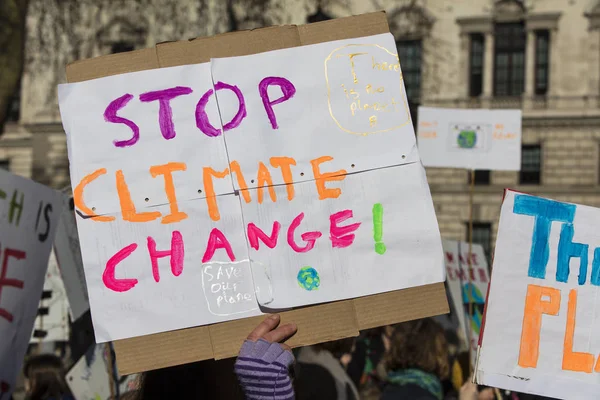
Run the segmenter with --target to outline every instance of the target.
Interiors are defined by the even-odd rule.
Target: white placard
[[[12,392],[31,336],[44,283],[44,279],[56,227],[61,210],[61,200],[58,192],[27,179],[13,175],[0,169],[0,398]]]
[[[469,243],[449,240],[443,240],[443,245],[445,256],[446,274],[449,291],[456,309],[460,327],[459,337],[463,340],[463,350],[469,351],[469,341],[470,339],[471,362],[474,367],[475,364],[478,344],[485,300],[489,282],[488,264],[483,247],[479,244],[472,244],[471,253],[471,265],[472,273],[468,276]],[[472,316],[469,322],[469,297],[472,304]],[[470,289],[472,284],[472,292]]]
[[[111,395],[110,386],[111,378],[109,374],[108,350],[106,345],[101,344],[92,346],[74,365],[69,371],[66,376],[67,383],[75,399],[80,400],[100,400],[109,399]]]
[[[42,297],[38,309],[38,314],[35,321],[30,343],[49,342],[53,342],[60,341],[65,342],[69,340],[69,316],[68,303],[65,288],[60,273],[56,257],[53,250],[50,255],[43,288]]]
[[[259,303],[272,308],[290,307],[347,298],[444,281],[441,240],[425,175],[417,152],[393,37],[388,34],[233,58],[215,59],[211,63],[146,71],[108,77],[59,87],[61,114],[67,132],[79,236],[96,338],[100,342],[260,315]]]
[[[418,122],[418,141],[419,151],[424,167],[439,167],[462,168],[473,170],[502,170],[517,171],[521,169],[521,110],[454,109],[423,107],[419,107]]]
[[[600,352],[600,309],[598,305],[600,278],[600,235],[597,228],[600,224],[600,209],[550,200],[511,191],[507,191],[503,202],[482,339],[476,377],[481,384],[561,399],[597,399],[600,386],[600,364],[597,359]]]
[[[75,215],[72,197],[63,194],[63,211],[57,229],[54,245],[54,249],[58,261],[61,274],[69,303],[69,307],[72,320],[75,321],[89,310],[89,301],[85,279]]]

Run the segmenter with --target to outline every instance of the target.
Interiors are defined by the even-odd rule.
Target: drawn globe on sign
[[[464,283],[462,292],[463,296],[463,304],[467,304],[470,302],[477,304],[483,304],[485,301],[483,295],[477,286],[472,283]]]
[[[482,314],[478,307],[476,307],[474,311],[474,313],[471,320],[471,327],[473,331],[476,335],[480,334],[481,325],[482,321]]]
[[[318,272],[314,268],[306,266],[300,269],[297,276],[297,280],[300,287],[308,291],[310,291],[318,289],[320,285],[320,278]]]
[[[460,148],[469,149],[474,148],[477,142],[477,132],[473,130],[462,130],[457,136],[457,143]]]

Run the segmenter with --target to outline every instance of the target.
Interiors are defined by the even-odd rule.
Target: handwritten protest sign
[[[76,321],[85,313],[89,310],[89,300],[85,281],[83,265],[75,216],[74,203],[71,196],[63,195],[63,210],[58,225],[54,245],[54,249],[59,265],[60,271],[69,303],[69,308],[72,320]]]
[[[212,62],[124,74],[59,87],[61,113],[68,140],[78,228],[96,336],[99,342],[260,315],[259,304],[272,308],[284,308],[350,298],[443,281],[441,242],[426,178],[417,153],[393,37],[386,34],[232,58],[216,59]]]
[[[598,357],[600,350],[598,296],[600,281],[600,236],[597,228],[600,223],[600,209],[536,197],[507,190],[502,207],[499,228],[476,377],[479,383],[487,385],[562,399],[598,399],[600,364]]]
[[[58,218],[61,210],[61,203],[59,193],[34,182],[0,170],[0,398],[12,392],[28,345],[42,292],[44,279]]]
[[[109,368],[110,364],[108,354],[107,345],[101,344],[92,346],[73,366],[66,375],[66,380],[70,390],[74,397],[79,400],[100,400],[109,399],[111,395],[110,387],[112,378],[109,374]]]
[[[54,251],[52,251],[49,260],[44,282],[42,294],[34,324],[34,328],[31,336],[30,343],[65,341],[69,341],[69,326],[68,303],[65,288],[59,270],[58,265]]]
[[[479,335],[482,321],[483,311],[489,280],[488,266],[483,247],[479,244],[472,244],[471,253],[471,272],[469,277],[469,267],[468,263],[469,253],[469,243],[449,240],[443,240],[448,288],[452,301],[455,306],[460,328],[459,334],[465,346],[462,350],[467,350],[469,345],[471,346],[472,365],[475,365]],[[470,303],[472,303],[472,315],[469,319]]]
[[[521,110],[454,109],[423,107],[419,107],[418,143],[423,165],[430,167],[464,168],[474,170],[511,170],[518,171],[521,167]]]

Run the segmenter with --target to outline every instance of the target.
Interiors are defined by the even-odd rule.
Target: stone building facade
[[[385,9],[397,44],[410,103],[415,116],[418,105],[461,108],[521,108],[523,113],[523,160],[521,172],[478,171],[475,176],[473,217],[474,221],[474,240],[490,249],[495,238],[503,190],[506,186],[529,193],[600,207],[600,1],[596,0],[325,0],[228,0],[196,0],[173,2],[165,0],[114,1],[78,0],[32,0],[27,25],[28,30],[26,66],[19,101],[0,141],[0,166],[58,188],[69,185],[66,143],[56,102],[56,85],[64,80],[64,65],[72,60],[151,46],[158,42],[210,35],[236,29],[249,29],[271,24],[297,24]],[[466,239],[469,214],[469,173],[463,170],[427,169],[442,235],[448,238]]]

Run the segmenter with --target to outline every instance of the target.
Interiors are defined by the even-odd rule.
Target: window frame
[[[483,33],[471,33],[469,37],[469,93],[470,97],[477,97],[482,95],[485,70],[485,37]],[[474,53],[474,43],[480,44],[481,54],[479,55],[480,59],[479,73],[474,73],[474,60],[476,55]],[[474,38],[478,40],[475,43]]]
[[[423,50],[423,40],[419,38],[420,39],[414,39],[400,40],[396,41],[396,45],[401,66],[404,86],[405,86],[406,94],[413,127],[417,127],[418,108],[421,102],[422,78]],[[418,68],[405,68],[407,63],[402,64],[402,59],[405,58],[401,56],[401,44],[406,46],[411,44],[416,44],[415,48],[418,49]],[[418,78],[418,88],[414,88],[417,92],[416,98],[413,96],[409,96],[409,92],[412,92],[406,84],[407,80],[407,77],[411,77],[414,73]]]
[[[535,40],[534,47],[534,93],[538,96],[544,96],[548,93],[549,81],[550,59],[550,31],[547,29],[534,30],[534,36]],[[541,39],[545,39],[546,50],[545,61],[540,61],[540,45]],[[543,87],[538,86],[539,74],[542,69],[545,74]]]
[[[491,258],[492,244],[492,222],[474,221],[472,227],[473,225],[472,236],[473,244],[481,244],[485,253],[488,262]],[[482,243],[475,240],[476,238],[475,232],[483,227],[487,232],[487,243]],[[467,228],[466,237],[467,235],[466,241],[469,242],[469,222],[467,222]]]
[[[491,170],[475,170],[475,178],[474,185],[477,186],[486,186],[491,184]],[[468,171],[468,177],[467,181],[470,186],[471,183],[471,175],[472,177],[471,171]]]
[[[526,69],[527,35],[524,21],[517,21],[519,22],[495,23],[494,28],[493,92],[495,97],[513,97],[522,96],[525,90]],[[503,82],[500,82],[499,75],[499,65],[498,60],[500,55],[505,55],[507,59],[505,68],[506,78]],[[520,66],[518,76],[515,70],[515,66],[519,55],[521,55],[522,62]],[[500,30],[506,30],[509,34],[507,35],[501,34]],[[505,85],[505,90],[500,90],[501,85]],[[513,31],[509,31],[512,27]]]
[[[542,165],[543,157],[542,148],[541,144],[523,144],[521,150],[521,168],[519,174],[519,185],[538,185],[542,184]],[[528,150],[538,150],[539,160],[538,165],[539,167],[537,171],[527,171],[524,169],[525,155]],[[535,177],[537,173],[537,179]]]

